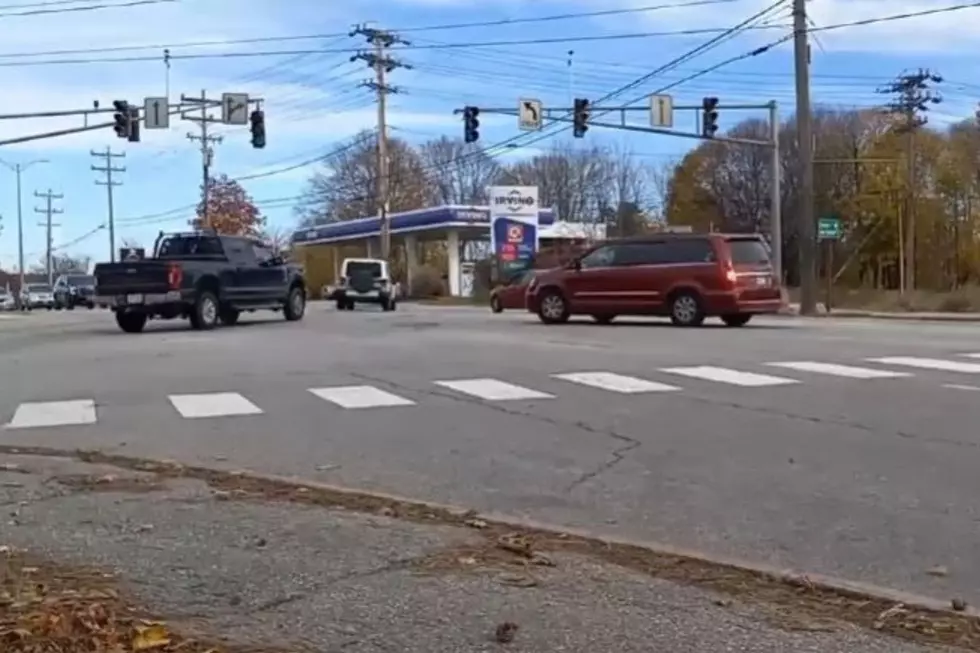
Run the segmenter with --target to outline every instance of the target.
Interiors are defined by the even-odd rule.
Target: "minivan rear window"
[[[730,239],[727,241],[731,254],[732,263],[737,265],[740,264],[746,265],[769,264],[770,260],[769,252],[766,246],[761,240],[754,238],[744,238],[740,239]]]

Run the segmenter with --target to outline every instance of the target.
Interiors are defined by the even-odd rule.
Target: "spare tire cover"
[[[362,271],[354,273],[350,278],[349,284],[351,288],[357,292],[362,293],[369,292],[374,289],[375,281],[373,273]]]

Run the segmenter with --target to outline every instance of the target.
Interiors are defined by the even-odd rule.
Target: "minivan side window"
[[[716,261],[715,253],[711,244],[707,239],[699,239],[680,239],[669,243],[665,253],[666,263],[682,264],[709,263]]]
[[[640,242],[620,245],[617,249],[616,254],[616,266],[651,265],[661,264],[667,262],[665,258],[667,248],[665,243],[661,242]]]
[[[612,266],[616,255],[616,246],[608,245],[596,249],[583,257],[580,261],[580,265],[581,269],[588,269],[593,268],[608,267]]]

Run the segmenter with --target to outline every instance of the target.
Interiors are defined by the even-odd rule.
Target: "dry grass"
[[[832,308],[863,310],[878,312],[936,312],[961,313],[980,312],[980,287],[969,286],[952,291],[938,292],[919,290],[906,293],[904,297],[899,295],[898,291],[887,291],[868,289],[855,289],[837,286],[832,293]],[[799,289],[789,289],[790,302],[799,302]],[[817,301],[824,302],[826,298],[826,289],[821,287]]]

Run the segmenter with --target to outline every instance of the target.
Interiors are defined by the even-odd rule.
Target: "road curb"
[[[245,469],[238,469],[227,472],[257,480],[290,485],[351,496],[369,497],[382,501],[415,506],[419,508],[482,520],[490,524],[518,530],[528,530],[556,536],[572,536],[611,546],[635,547],[655,554],[750,572],[798,587],[802,581],[815,588],[855,599],[871,599],[884,602],[900,603],[909,608],[950,615],[959,618],[966,616],[980,617],[980,610],[969,606],[963,611],[954,611],[949,601],[867,583],[773,566],[731,557],[713,555],[690,549],[676,547],[659,542],[610,536],[590,529],[572,528],[495,512],[480,512],[458,506],[416,499],[378,491],[362,490],[305,479],[301,477],[270,475]]]
[[[801,315],[798,310],[791,309],[778,313],[783,316],[812,318],[819,319],[835,318],[852,319],[864,319],[890,321],[938,322],[959,323],[980,323],[980,315],[946,314],[924,314],[912,312],[903,313],[883,312],[870,312],[856,311],[844,309],[834,310],[830,313],[822,312],[812,315]]]

